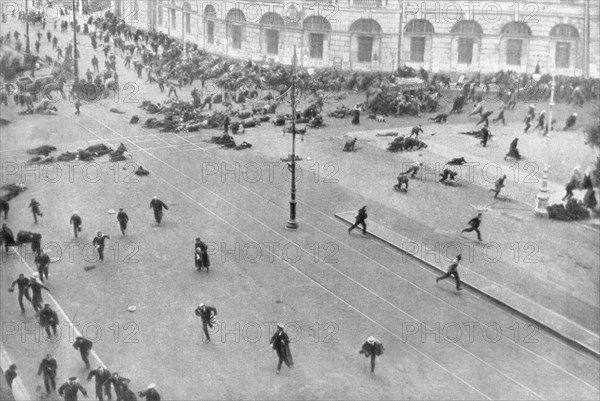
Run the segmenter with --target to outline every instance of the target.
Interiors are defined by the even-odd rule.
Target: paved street
[[[19,116],[13,102],[1,115],[12,123],[1,134],[2,183],[24,182],[28,190],[13,200],[7,224],[13,229],[41,232],[45,246],[57,260],[51,265],[49,286],[62,311],[60,340],[55,343],[26,332],[36,323],[30,306],[25,316],[20,315],[15,294],[5,292],[15,278],[35,265],[28,247],[1,257],[2,347],[19,366],[19,375],[33,396],[42,381],[36,374],[39,361],[49,351],[59,360],[59,384],[73,374],[83,379],[87,373],[72,344],[69,321],[94,342],[95,355],[110,369],[132,379],[131,387],[137,392],[154,382],[164,399],[599,399],[599,360],[566,344],[553,334],[469,291],[456,292],[452,281],[435,283],[436,274],[422,263],[377,240],[348,230],[334,215],[369,205],[369,218],[421,244],[441,248],[456,242],[466,257],[469,246],[474,249],[464,266],[560,315],[597,336],[600,331],[598,319],[598,233],[589,225],[540,220],[531,213],[543,162],[551,165],[551,181],[555,187],[568,181],[574,164],[588,165],[598,153],[584,145],[581,131],[555,133],[548,142],[535,132],[523,137],[521,149],[533,166],[519,165],[519,178],[508,179],[507,195],[513,201],[494,204],[479,166],[455,188],[439,184],[431,174],[422,181],[412,180],[407,195],[391,190],[402,164],[419,159],[432,166],[455,157],[516,169],[502,159],[515,132],[522,129],[523,104],[511,115],[508,127],[491,127],[498,139],[482,150],[475,139],[456,134],[475,125],[464,113],[442,126],[425,124],[425,118],[390,119],[384,125],[363,118],[360,127],[350,127],[350,121],[326,118],[327,128],[310,131],[298,146],[302,175],[298,181],[299,232],[286,231],[290,183],[286,163],[279,162],[290,150],[291,135],[270,124],[250,129],[235,141],[249,141],[253,149],[241,151],[226,150],[206,142],[217,130],[179,134],[141,128],[148,116],[138,107],[142,100],[165,100],[166,95],[136,79],[119,64],[121,80],[139,85],[130,102],[105,100],[83,106],[78,117],[68,100],[57,102],[58,116]],[[109,163],[106,155],[91,163],[54,164],[23,168],[27,149],[46,144],[56,145],[58,154],[97,143],[126,146],[133,156],[131,162]],[[421,152],[393,154],[384,149],[390,138],[376,137],[374,133],[395,130],[403,133],[422,120],[429,148]],[[296,364],[275,376],[276,356],[268,343],[276,322],[286,323]],[[476,211],[470,205],[491,205],[482,225],[484,240],[498,245],[501,254],[496,258],[487,247],[468,245],[474,237],[461,237],[460,231]],[[218,308],[218,321],[211,344],[201,343],[201,322],[193,313],[200,301]],[[378,361],[374,377],[369,375],[369,361],[357,353],[363,341],[371,334],[383,342],[386,352]],[[198,235],[211,246],[211,273],[197,272],[193,266],[193,241]],[[94,260],[90,243],[97,229],[111,236],[104,263]],[[170,207],[159,228],[154,223],[149,203],[155,194]],[[121,236],[114,215],[106,212],[123,207],[132,220],[126,236]],[[75,240],[68,222],[72,211],[78,211],[83,220],[83,234]],[[33,196],[41,203],[44,215],[35,226],[26,206]],[[341,153],[346,134],[359,136],[357,153]],[[82,37],[83,72],[92,54],[88,39]],[[146,178],[131,173],[140,164],[152,173]],[[571,112],[558,107],[556,119],[560,122]],[[140,125],[128,125],[132,114],[140,114]],[[344,103],[350,107],[359,97],[351,94]],[[109,113],[113,106],[127,113]],[[84,383],[93,398],[93,384]],[[18,25],[5,24],[2,33]],[[437,264],[447,266],[449,260],[436,260]]]

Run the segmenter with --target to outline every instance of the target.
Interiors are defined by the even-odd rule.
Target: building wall
[[[531,73],[539,61],[543,73],[555,71],[565,75],[582,75],[589,68],[589,73],[597,78],[600,62],[600,3],[594,0],[546,0],[530,3],[503,0],[491,2],[467,2],[441,1],[436,2],[388,0],[319,0],[269,1],[227,0],[212,1],[188,0],[113,0],[113,7],[119,4],[126,14],[127,3],[135,4],[137,19],[131,19],[131,25],[145,29],[153,29],[181,38],[183,21],[182,6],[187,2],[191,10],[191,32],[186,34],[186,40],[198,43],[201,48],[228,56],[291,64],[295,45],[299,65],[307,67],[323,67],[338,66],[345,69],[390,71],[403,64],[416,68],[424,67],[429,70],[461,73],[468,72],[492,72],[502,68]],[[479,23],[483,35],[468,35],[474,39],[472,63],[464,64],[458,63],[458,45],[461,34],[453,34],[452,29],[459,20],[473,20]],[[303,28],[303,21],[312,16],[319,16],[327,19],[331,28],[325,35],[322,59],[310,57],[309,40],[310,31]],[[568,68],[557,68],[555,64],[556,41],[569,42],[571,47],[570,62]],[[414,36],[426,36],[424,62],[410,61],[410,38]],[[522,39],[521,65],[507,65],[507,44],[510,39]],[[562,39],[551,37],[549,32],[558,24],[567,24],[577,28],[579,39]],[[404,32],[404,28],[412,19],[427,19],[433,26],[434,32],[430,34]],[[358,62],[359,36],[369,36],[373,39],[372,61]],[[529,28],[531,35],[522,37],[501,33],[504,25],[516,21],[524,22]],[[380,25],[380,32],[362,33],[351,30],[352,24],[360,19],[373,19]],[[266,29],[280,30],[278,54],[266,54]],[[266,26],[259,24],[266,13],[275,13],[282,17],[285,26]],[[240,26],[242,31],[241,49],[234,49],[230,33],[234,24]],[[590,29],[589,43],[585,48],[585,2],[589,1]],[[214,22],[214,43],[208,43],[206,24],[207,18]],[[232,9],[239,9],[245,18],[242,22],[226,18]],[[163,8],[163,25],[158,25],[154,16],[159,6]],[[206,16],[206,9],[214,8],[215,17]],[[171,22],[170,10],[175,10],[175,26]],[[588,49],[589,66],[585,66],[585,50]]]

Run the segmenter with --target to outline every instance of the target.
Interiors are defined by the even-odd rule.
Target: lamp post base
[[[291,219],[286,223],[285,228],[286,229],[291,231],[296,230],[299,228],[299,225],[295,219],[293,220]]]

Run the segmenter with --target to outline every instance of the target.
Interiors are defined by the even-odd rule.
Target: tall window
[[[231,40],[231,45],[232,49],[238,50],[242,48],[243,30],[243,25],[246,21],[245,17],[243,13],[240,9],[235,8],[230,10],[227,14],[226,19],[226,36],[228,40]]]
[[[176,29],[176,10],[174,9],[170,9],[171,21],[170,29]]]
[[[425,47],[426,37],[411,37],[410,58],[410,62],[423,62],[425,54]]]
[[[367,62],[378,61],[374,56],[374,46],[381,43],[381,36],[382,32],[381,27],[378,22],[372,19],[357,19],[350,27],[349,31],[356,34],[352,40],[355,38],[357,44],[358,50],[356,61],[359,62]],[[354,41],[351,46],[354,48]]]
[[[331,26],[328,20],[321,16],[313,15],[306,18],[303,22],[303,28],[308,32],[309,50],[310,58],[317,59],[324,59],[325,41],[331,31]]]
[[[566,42],[556,42],[555,62],[557,68],[569,68],[570,64],[570,43]]]
[[[207,39],[208,43],[213,44],[214,44],[214,22],[212,21],[207,21],[206,30],[207,28]]]
[[[163,26],[164,23],[163,18],[163,8],[161,4],[159,2],[158,7],[158,24],[159,26]]]
[[[191,33],[191,14],[189,13],[185,13],[185,17],[186,33]]]
[[[523,41],[520,39],[507,39],[507,65],[521,65],[522,45]]]
[[[458,63],[463,64],[471,64],[472,62],[474,39],[472,38],[459,38],[458,45]]]
[[[279,44],[279,31],[277,30],[273,30],[269,29],[265,31],[267,32],[266,33],[267,54],[278,54]]]
[[[358,36],[358,62],[372,62],[373,44],[373,37]]]
[[[311,33],[309,35],[310,57],[317,59],[322,59],[323,57],[324,34]]]
[[[237,25],[232,25],[231,28],[232,48],[235,49],[241,49],[242,37],[242,30],[241,26]]]

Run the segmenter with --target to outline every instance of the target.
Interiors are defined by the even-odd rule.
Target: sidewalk
[[[501,284],[471,270],[461,265],[460,270],[461,280],[468,289],[483,296],[487,299],[512,311],[533,323],[543,327],[569,344],[600,359],[600,337],[587,329],[547,308],[521,295]],[[415,247],[416,242],[369,219],[368,224],[368,233],[376,238],[422,262],[429,268],[441,273],[445,273],[445,268],[429,261],[418,252],[418,247]],[[336,217],[350,224],[354,223],[355,212],[349,212],[336,213]],[[442,255],[438,255],[435,260],[443,259]]]

